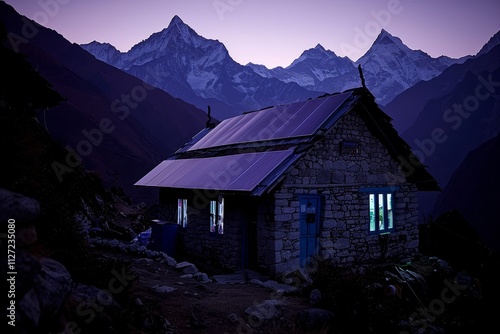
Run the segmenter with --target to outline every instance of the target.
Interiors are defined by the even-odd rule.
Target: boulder
[[[34,220],[36,218],[37,218],[41,211],[40,205],[38,201],[32,198],[27,197],[21,194],[10,191],[6,189],[0,188],[0,217],[1,221],[7,223],[9,219],[15,219],[16,223],[22,223]]]
[[[281,300],[275,299],[267,300],[262,303],[248,307],[245,311],[246,314],[262,321],[275,319],[282,315],[284,302]]]
[[[40,272],[34,277],[34,290],[38,298],[43,313],[44,312],[52,312],[57,313],[60,309],[64,300],[71,289],[72,280],[70,274],[64,266],[59,262],[49,258],[41,258],[39,261],[41,268]]]

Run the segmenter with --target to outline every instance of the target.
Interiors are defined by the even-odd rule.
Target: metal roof
[[[152,170],[135,184],[139,186],[230,191],[240,191],[259,196],[273,188],[291,166],[320,138],[333,129],[338,120],[355,107],[370,130],[388,149],[393,158],[397,160],[400,155],[407,156],[411,153],[410,147],[397,133],[393,127],[388,116],[377,106],[371,94],[365,88],[349,90],[338,94],[326,95],[310,100],[272,107],[230,118],[223,121],[214,128],[208,127],[200,132],[175,153]],[[417,165],[414,173],[406,178],[411,182],[415,182],[420,190],[434,190],[439,189],[436,182],[422,165]]]
[[[215,147],[260,141],[281,139],[294,137],[309,136],[313,135],[325,121],[331,117],[336,111],[352,94],[352,92],[330,95],[305,101],[292,103],[288,105],[281,105],[258,111],[245,114],[227,119],[223,121],[214,129],[207,134],[188,149],[190,151]]]
[[[249,153],[214,157],[171,160],[165,160],[147,174],[134,185],[146,186],[191,189],[201,189],[251,192],[280,166],[284,163],[288,164],[289,160],[295,156],[292,149],[287,150]],[[267,181],[272,181],[273,177]]]

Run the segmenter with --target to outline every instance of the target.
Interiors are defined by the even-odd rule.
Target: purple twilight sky
[[[467,55],[474,55],[500,28],[500,1],[495,0],[286,0],[67,0],[5,0],[20,13],[47,27],[54,29],[70,41],[81,44],[95,40],[112,44],[121,51],[128,51],[132,46],[167,27],[173,16],[177,15],[200,35],[206,38],[219,40],[226,46],[232,58],[243,65],[249,62],[265,65],[270,68],[278,66],[286,67],[304,51],[319,44],[341,56],[356,60],[369,48],[382,28],[399,38],[412,49],[419,49],[434,57],[445,55],[456,58]]]

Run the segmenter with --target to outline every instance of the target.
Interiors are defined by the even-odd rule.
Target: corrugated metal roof
[[[189,148],[189,151],[221,146],[268,140],[272,140],[313,135],[321,126],[324,122],[332,116],[336,111],[353,93],[348,91],[347,93],[335,94],[300,102],[293,103],[288,105],[281,105],[231,118],[223,121],[215,128]]]
[[[289,157],[293,155],[293,150],[282,150],[280,151],[274,151],[250,153],[233,155],[201,158],[170,160],[166,160],[161,163],[136,183],[135,185],[146,186],[191,189],[201,189],[251,192],[279,166],[286,162]]]
[[[270,190],[313,143],[334,128],[337,121],[356,106],[360,115],[374,135],[388,148],[391,155],[397,160],[399,155],[411,155],[411,150],[393,127],[387,115],[377,106],[371,94],[365,88],[349,90],[343,93],[323,96],[314,99],[269,108],[224,120],[214,128],[209,128],[202,130],[167,160],[162,162],[134,185],[174,188],[220,190],[225,191],[242,191],[259,196]],[[411,182],[415,182],[421,190],[437,190],[437,183],[422,165],[418,165],[414,173],[407,178]]]

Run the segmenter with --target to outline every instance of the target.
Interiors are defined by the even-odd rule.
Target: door
[[[317,254],[319,246],[320,216],[321,197],[318,195],[305,195],[299,197],[300,209],[299,219],[300,221],[300,262],[302,267],[306,265],[308,259]]]

